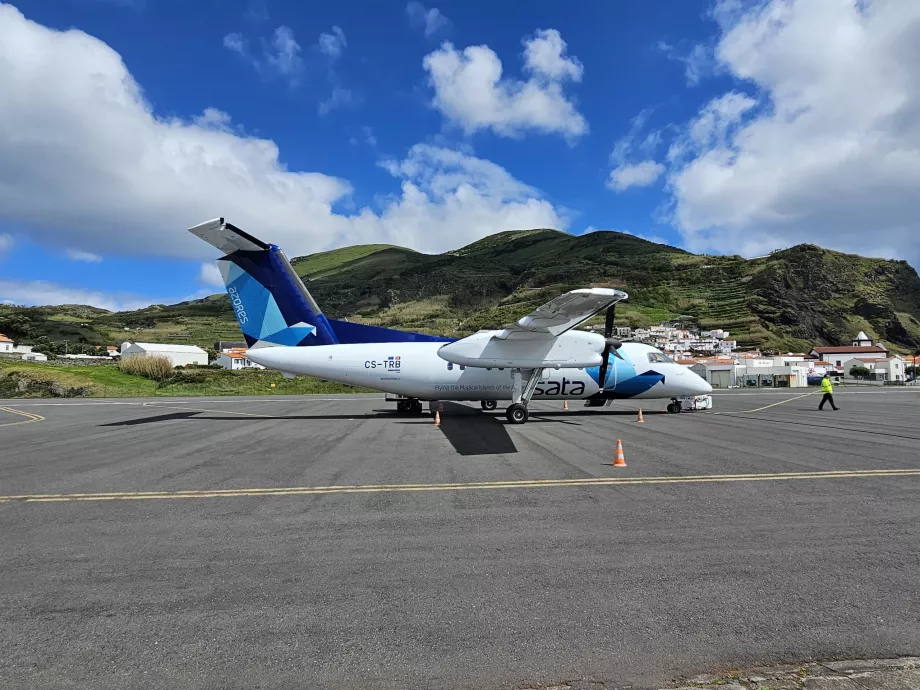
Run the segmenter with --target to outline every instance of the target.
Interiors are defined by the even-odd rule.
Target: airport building
[[[174,367],[192,364],[208,365],[208,352],[197,346],[188,345],[124,342],[121,347],[121,359],[137,356],[166,357]]]
[[[232,348],[219,353],[215,362],[226,369],[233,370],[256,369],[264,369],[265,367],[248,359],[244,348]]]

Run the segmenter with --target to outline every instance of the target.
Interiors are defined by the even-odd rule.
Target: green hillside
[[[920,277],[907,263],[844,254],[805,244],[750,261],[738,256],[701,256],[618,232],[597,232],[579,236],[551,230],[501,232],[462,248],[433,256],[390,245],[359,245],[293,259],[292,264],[329,317],[460,337],[481,328],[501,328],[562,291],[589,285],[611,286],[629,291],[630,299],[618,308],[618,322],[636,327],[676,319],[705,329],[719,327],[730,331],[744,347],[801,351],[815,344],[849,342],[860,329],[900,350],[920,348]],[[79,306],[25,308],[0,305],[0,332],[28,342],[44,336],[52,340],[113,344],[129,338],[210,345],[218,339],[235,340],[241,336],[225,295],[215,295],[206,299],[117,313]]]

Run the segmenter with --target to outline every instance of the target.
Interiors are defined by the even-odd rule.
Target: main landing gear
[[[480,403],[482,409],[489,411],[497,409],[497,401],[493,400],[484,400]]]
[[[506,416],[509,422],[513,424],[525,424],[529,417],[529,413],[527,408],[524,404],[518,403],[514,403],[507,408],[506,412]]]
[[[682,406],[680,401],[675,398],[667,407],[667,412],[674,414],[682,412]]]
[[[397,402],[397,411],[404,414],[420,415],[423,411],[422,403],[417,399],[411,398],[413,399],[402,399]]]
[[[543,368],[523,370],[519,369],[512,369],[511,375],[512,381],[512,403],[506,410],[506,417],[511,424],[525,424],[529,417],[527,406],[530,399],[543,372]],[[524,379],[526,374],[526,382]]]

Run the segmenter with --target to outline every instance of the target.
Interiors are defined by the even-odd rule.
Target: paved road
[[[10,401],[0,404],[0,496],[80,493],[121,495],[0,504],[0,687],[242,687],[509,688],[586,678],[639,688],[662,687],[672,680],[731,667],[821,659],[916,654],[920,649],[920,475],[866,476],[866,470],[920,470],[920,394],[908,390],[840,392],[841,412],[816,412],[817,397],[796,398],[798,392],[719,395],[716,414],[658,415],[656,402],[637,425],[633,403],[591,412],[539,403],[530,424],[510,428],[500,416],[449,403],[438,429],[426,418],[396,418],[381,399],[301,398],[123,401]],[[622,438],[629,467],[610,467],[614,443]],[[270,489],[307,486],[290,496]],[[257,489],[242,497],[219,492]],[[45,418],[35,421],[3,407]]]

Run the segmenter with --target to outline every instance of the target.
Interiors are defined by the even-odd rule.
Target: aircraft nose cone
[[[712,393],[713,389],[710,383],[701,377],[697,376],[699,382],[696,382],[698,390],[694,393],[697,395],[706,395]]]

